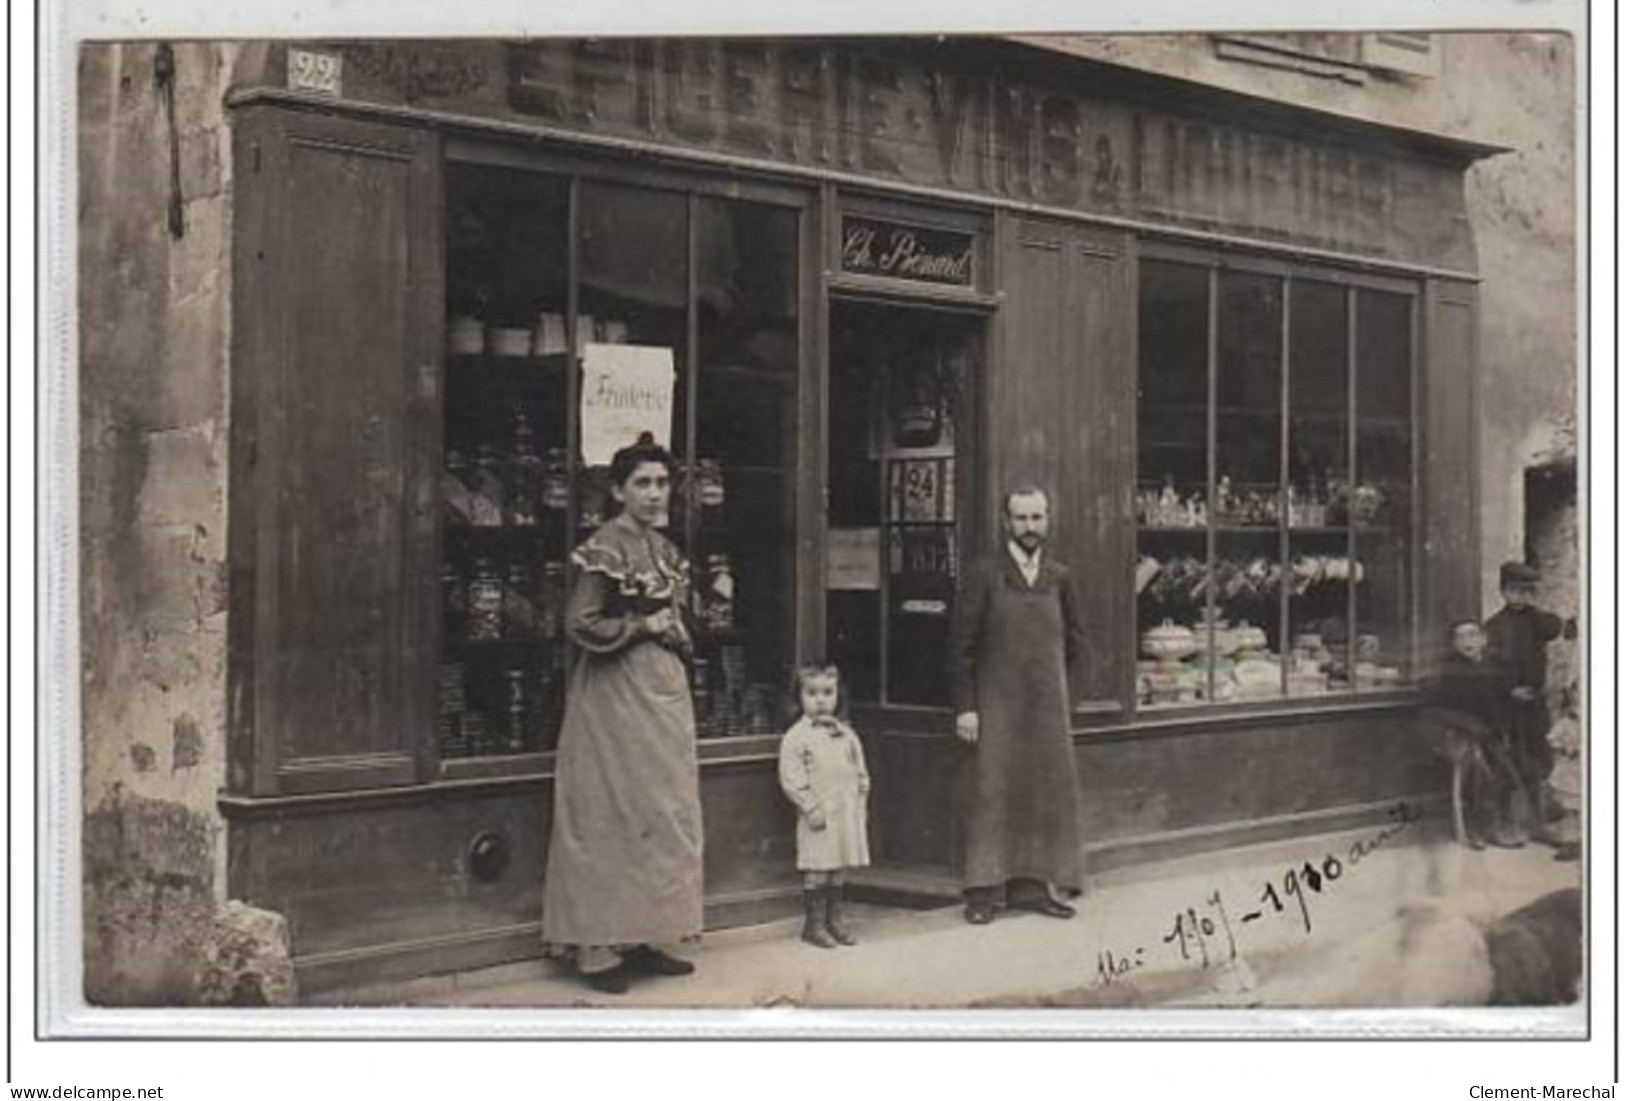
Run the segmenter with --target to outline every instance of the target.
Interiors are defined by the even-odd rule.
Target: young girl
[[[802,716],[784,735],[780,747],[779,770],[781,788],[798,809],[797,868],[804,873],[805,921],[801,937],[809,943],[825,948],[857,943],[842,918],[843,870],[870,864],[866,832],[866,801],[870,783],[859,738],[851,726],[837,718],[839,675],[834,665],[800,668],[795,678]]]

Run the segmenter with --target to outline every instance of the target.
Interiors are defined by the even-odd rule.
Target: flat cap
[[[1537,584],[1540,578],[1539,570],[1520,561],[1508,561],[1501,565],[1499,573],[1500,586],[1504,587],[1511,585],[1532,585]]]

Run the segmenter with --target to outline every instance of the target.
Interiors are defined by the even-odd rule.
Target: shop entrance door
[[[987,321],[983,314],[859,300],[832,301],[828,406],[828,470],[826,652],[841,668],[851,702],[945,708],[950,702],[944,664],[950,617],[968,522],[975,524],[974,412],[985,358]]]

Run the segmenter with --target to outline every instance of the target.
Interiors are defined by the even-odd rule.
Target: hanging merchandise
[[[698,461],[695,478],[698,503],[704,508],[713,509],[722,507],[725,502],[725,486],[720,462],[713,458],[703,458]]]
[[[713,633],[724,634],[731,632],[734,627],[734,581],[728,554],[714,553],[706,557],[706,583],[701,595],[703,621],[707,629]]]
[[[499,527],[503,522],[506,493],[499,460],[495,448],[488,443],[483,443],[476,449],[472,471],[473,525],[479,527]]]
[[[893,445],[902,448],[919,448],[936,446],[941,439],[944,419],[943,382],[940,367],[935,361],[914,360],[893,363],[889,386],[889,400]]]
[[[505,514],[507,524],[522,527],[534,527],[539,521],[539,507],[543,476],[543,463],[535,448],[533,431],[529,419],[522,408],[515,408],[512,422],[512,449],[510,460]]]
[[[502,592],[503,612],[503,636],[509,638],[529,638],[537,634],[538,622],[537,598],[530,571],[524,564],[512,564],[507,568]]]
[[[471,488],[472,470],[463,451],[448,447],[445,458],[445,467],[441,478],[442,494],[446,524],[450,527],[465,527],[473,524],[475,507]]]

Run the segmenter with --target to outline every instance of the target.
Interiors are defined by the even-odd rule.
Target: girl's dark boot
[[[858,942],[844,922],[842,910],[844,885],[832,885],[826,888],[826,915],[825,926],[834,941],[843,946],[851,946]]]
[[[803,896],[805,921],[801,935],[801,940],[822,948],[835,948],[836,944],[827,925],[826,910],[827,906],[826,899],[828,887],[804,888]]]

